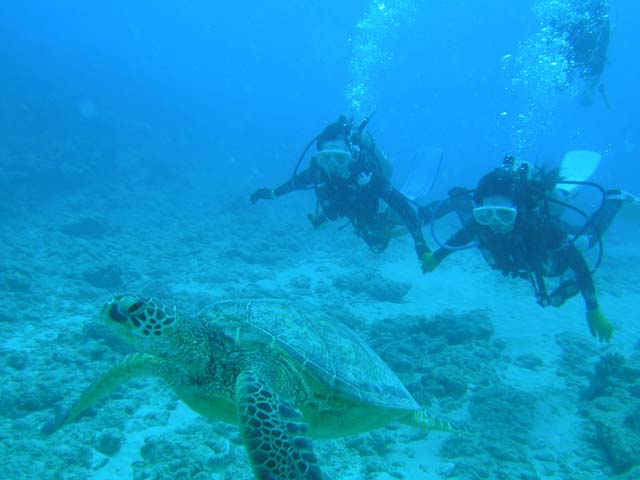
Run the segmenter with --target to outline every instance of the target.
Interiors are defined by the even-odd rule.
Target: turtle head
[[[118,336],[131,343],[137,343],[141,340],[148,339],[152,341],[169,336],[175,331],[178,318],[175,307],[163,304],[151,298],[132,294],[122,294],[114,297],[103,306],[100,317]]]

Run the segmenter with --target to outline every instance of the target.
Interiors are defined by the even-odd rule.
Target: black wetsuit
[[[355,228],[358,235],[362,237],[371,249],[377,253],[382,252],[387,246],[391,237],[392,221],[387,214],[379,211],[379,201],[383,200],[398,215],[413,237],[417,256],[421,259],[423,254],[429,251],[424,240],[418,216],[408,201],[390,182],[383,173],[381,165],[370,150],[361,148],[357,159],[351,165],[348,179],[331,177],[313,160],[309,167],[275,189],[273,194],[277,197],[295,190],[314,188],[317,195],[319,207],[318,215],[311,220],[315,228],[327,220],[335,220],[341,217],[347,218]],[[359,181],[361,175],[365,176],[367,182]]]
[[[534,285],[538,302],[543,306],[549,305],[560,306],[569,298],[580,292],[584,298],[588,311],[598,307],[593,279],[587,263],[584,257],[574,244],[569,242],[570,238],[560,222],[547,215],[529,214],[524,220],[519,214],[513,231],[507,234],[496,234],[489,227],[480,225],[472,220],[448,240],[447,244],[453,247],[466,245],[475,240],[485,259],[492,269],[499,270],[504,274],[527,279]],[[565,280],[552,292],[547,292],[544,277],[557,277],[563,275],[568,270],[572,271],[575,278]],[[456,250],[441,248],[434,253],[437,259],[441,260]]]

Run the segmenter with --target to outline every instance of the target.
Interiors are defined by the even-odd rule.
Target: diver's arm
[[[595,288],[592,276],[586,261],[578,249],[572,244],[567,251],[569,258],[569,267],[575,272],[577,283],[585,302],[587,309],[586,318],[589,329],[592,335],[602,341],[610,342],[612,338],[614,330],[613,326],[608,320],[600,308],[596,298]]]
[[[442,200],[436,200],[424,205],[418,205],[418,214],[424,225],[441,218],[452,213],[457,213],[462,222],[465,223],[465,218],[470,218],[474,206],[470,196],[471,191],[463,187],[454,187],[448,191],[448,197]]]
[[[452,236],[446,241],[446,245],[453,247],[453,249],[445,248],[441,247],[433,253],[438,263],[455,251],[455,247],[462,247],[468,244],[474,240],[474,235],[472,229],[469,227],[464,227],[460,229]]]
[[[406,198],[389,183],[387,182],[383,189],[382,197],[385,201],[403,220],[406,226],[413,237],[416,253],[419,259],[422,260],[424,254],[431,251],[425,242],[418,217]]]
[[[422,260],[422,269],[423,273],[431,272],[436,269],[443,259],[455,251],[455,248],[447,248],[441,247],[433,253],[429,252],[423,255]],[[462,247],[472,241],[474,236],[471,228],[466,227],[461,229],[457,232],[447,241],[447,245],[451,247]]]
[[[585,302],[588,311],[590,311],[598,308],[598,304],[596,296],[595,286],[591,272],[585,259],[581,252],[572,244],[567,250],[568,260],[568,266],[574,271],[576,278],[576,282]]]
[[[268,188],[261,188],[253,192],[250,198],[251,203],[254,204],[259,200],[273,199],[296,190],[300,190],[311,186],[316,183],[317,175],[318,173],[316,168],[309,167],[291,178],[279,186],[274,189]]]
[[[309,167],[291,178],[273,190],[274,197],[278,197],[294,191],[307,188],[315,184],[317,179],[317,170],[312,167]]]
[[[452,212],[457,211],[457,205],[448,198],[443,200],[436,200],[424,205],[418,205],[418,216],[425,226],[426,225],[433,221],[445,216]]]

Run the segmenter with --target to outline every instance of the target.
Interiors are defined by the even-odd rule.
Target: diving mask
[[[318,151],[313,158],[320,167],[323,168],[328,175],[338,177],[345,179],[349,178],[351,173],[349,168],[353,158],[350,153],[344,150],[336,149]]]
[[[481,206],[473,209],[473,215],[476,222],[480,225],[490,227],[495,233],[507,233],[511,231],[515,223],[518,211],[516,207],[504,206]]]

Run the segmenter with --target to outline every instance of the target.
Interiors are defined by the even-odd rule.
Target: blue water
[[[433,330],[445,331],[438,321],[475,328],[475,308],[497,313],[495,318],[482,314],[481,336],[452,344],[464,367],[485,362],[484,357],[464,357],[481,340],[489,363],[509,362],[499,343],[490,341],[493,321],[498,335],[510,335],[539,312],[526,286],[503,283],[487,273],[479,255],[463,257],[432,286],[419,274],[412,247],[400,240],[381,256],[373,256],[351,230],[313,231],[304,216],[316,205],[311,193],[292,194],[271,204],[249,205],[249,194],[259,187],[274,187],[288,179],[306,143],[343,112],[358,121],[375,111],[368,128],[394,164],[399,181],[418,151],[445,152],[431,199],[441,198],[453,185],[472,186],[508,154],[541,165],[559,165],[567,150],[594,150],[603,156],[592,180],[640,195],[640,64],[638,60],[640,1],[610,0],[611,40],[602,77],[610,105],[596,92],[591,106],[581,104],[578,83],[559,78],[547,55],[557,55],[541,44],[544,12],[581,3],[577,0],[324,0],[267,2],[209,1],[29,1],[0,2],[0,190],[0,330],[6,339],[13,400],[2,403],[4,432],[26,440],[22,463],[0,477],[24,476],[38,451],[58,440],[40,440],[35,429],[72,395],[59,389],[81,364],[104,368],[120,350],[113,338],[91,326],[102,301],[114,291],[135,289],[202,306],[209,297],[241,294],[301,297],[340,308],[346,305],[368,320],[401,324],[404,313],[436,315]],[[519,362],[542,382],[564,365],[569,393],[559,391],[555,414],[569,404],[584,413],[591,405],[574,402],[589,387],[589,376],[605,350],[587,334],[582,307],[572,306],[551,334],[540,333],[542,348]],[[597,283],[618,332],[630,332],[621,349],[628,355],[637,340],[637,294],[637,218],[613,226]],[[61,441],[78,457],[58,451],[51,454],[59,478],[79,478],[98,467],[80,457],[97,420],[92,415],[83,426],[85,436]],[[598,445],[583,472],[569,462],[547,476],[521,478],[584,478],[594,472],[607,476],[623,472]],[[384,342],[362,327],[395,370],[412,367],[402,340]],[[491,411],[494,393],[509,405],[509,391],[497,383],[475,395],[479,412]],[[460,408],[468,385],[488,380],[476,371],[459,380],[460,396],[443,402],[443,414]],[[227,441],[243,476],[250,475],[239,444]],[[430,399],[433,378],[407,378],[425,390],[422,403]],[[414,344],[421,375],[432,368],[420,345]],[[436,358],[447,382],[451,381],[450,356]],[[601,417],[592,413],[579,417],[572,409],[573,420],[598,425]],[[506,291],[508,300],[487,299],[485,288]],[[34,389],[51,369],[57,386]],[[58,323],[71,316],[76,324],[66,334]],[[485,478],[470,465],[461,478]],[[79,392],[94,376],[73,379]],[[349,464],[348,454],[335,454],[335,465]],[[123,421],[100,417],[103,426],[123,425]],[[584,338],[562,336],[567,324]],[[434,356],[448,340],[432,339]],[[431,323],[411,317],[415,331]],[[343,314],[355,327],[367,324]],[[587,357],[585,370],[574,367]],[[89,348],[76,348],[88,338]],[[559,358],[545,357],[551,349]]]
[[[141,141],[164,145],[154,155],[169,157],[168,163],[195,157],[233,156],[238,167],[255,169],[266,183],[286,176],[307,139],[349,107],[346,97],[351,80],[350,61],[372,61],[375,75],[368,88],[377,113],[371,128],[389,155],[401,162],[423,144],[441,146],[447,153],[448,171],[469,180],[514,149],[512,119],[523,109],[520,96],[511,89],[512,74],[504,69],[503,56],[517,54],[518,46],[539,28],[530,3],[435,1],[422,5],[404,1],[372,3],[366,2],[305,2],[304,6],[285,2],[218,2],[214,8],[207,2],[193,2],[187,7],[171,2],[105,2],[98,4],[65,0],[53,6],[45,2],[4,3],[0,8],[4,101],[1,120],[5,137],[44,135],[67,140],[78,134],[106,149]],[[552,113],[553,129],[526,140],[530,148],[518,153],[527,159],[557,162],[564,151],[580,147],[604,152],[603,179],[633,190],[633,175],[610,176],[612,171],[635,171],[629,146],[637,144],[638,83],[640,72],[634,53],[638,33],[634,27],[640,8],[634,1],[612,1],[611,14],[613,29],[609,58],[604,77],[612,107],[607,110],[599,100],[590,108],[581,107],[574,97],[560,98]],[[372,23],[392,30],[374,46],[390,54],[386,64],[353,49],[358,33],[356,26],[370,10]],[[100,112],[91,122],[78,113],[78,102],[90,101]],[[225,174],[211,159],[211,175]],[[395,9],[399,12],[386,24],[389,11]]]

